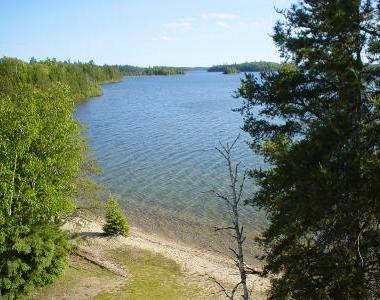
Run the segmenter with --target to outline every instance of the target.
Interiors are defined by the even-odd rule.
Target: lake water
[[[217,216],[223,208],[207,191],[213,188],[224,189],[226,182],[226,171],[225,163],[215,149],[219,141],[225,142],[232,141],[240,132],[242,135],[233,154],[237,161],[241,161],[244,167],[249,168],[261,165],[261,160],[254,156],[245,142],[249,138],[241,131],[242,119],[240,114],[230,110],[239,106],[241,102],[232,97],[233,92],[240,86],[240,75],[225,75],[200,71],[190,71],[186,75],[172,76],[125,77],[122,82],[103,85],[103,96],[92,99],[78,106],[76,116],[81,123],[88,126],[89,143],[94,148],[94,155],[104,172],[98,179],[108,187],[124,201],[156,205],[172,212],[185,212],[193,216],[206,217]],[[252,191],[252,186],[248,186],[248,190]]]

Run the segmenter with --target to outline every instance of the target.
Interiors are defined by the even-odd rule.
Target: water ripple
[[[233,140],[241,130],[242,119],[240,115],[230,110],[240,104],[230,95],[240,84],[240,76],[224,76],[218,73],[196,72],[189,72],[184,76],[166,76],[126,78],[120,83],[103,86],[103,96],[82,104],[77,108],[76,116],[82,124],[90,126],[88,133],[95,156],[105,173],[98,178],[124,199],[160,204],[175,210],[187,210],[196,215],[214,215],[222,207],[203,192],[216,187],[223,188],[227,181],[224,162],[214,148],[220,143]],[[248,138],[244,133],[234,153],[234,157],[246,167],[262,166],[261,160],[254,156],[245,143]]]

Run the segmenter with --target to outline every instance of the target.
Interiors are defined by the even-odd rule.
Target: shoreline
[[[103,234],[102,226],[104,223],[103,218],[92,216],[83,216],[74,218],[62,226],[64,230],[81,237],[85,242],[84,246],[79,247],[79,251],[84,251],[96,257],[101,257],[104,261],[102,253],[106,250],[119,249],[127,247],[149,251],[163,256],[174,261],[179,265],[181,269],[192,281],[206,290],[212,290],[213,293],[218,293],[219,289],[214,280],[220,282],[227,287],[233,287],[239,280],[239,276],[232,260],[227,256],[213,251],[209,249],[202,249],[194,246],[190,246],[180,242],[171,240],[154,233],[148,232],[138,227],[131,227],[131,234],[127,237],[108,237]],[[248,285],[253,294],[258,296],[252,299],[262,299],[269,285],[269,280],[251,274],[248,278]]]
[[[138,203],[123,199],[119,202],[128,220],[129,224],[143,232],[155,235],[185,246],[199,248],[226,256],[230,255],[230,248],[235,246],[235,242],[227,232],[223,231],[215,231],[215,226],[223,226],[228,224],[221,223],[222,219],[218,220],[211,219],[205,220],[196,220],[178,212],[166,210],[162,207],[158,206],[151,206],[146,203]],[[254,229],[251,225],[245,224],[247,240],[244,246],[246,260],[248,264],[263,267],[263,262],[259,260],[255,257],[262,254],[262,250],[256,244],[254,239],[259,235],[260,228]]]

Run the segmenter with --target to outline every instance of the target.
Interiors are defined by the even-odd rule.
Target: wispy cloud
[[[185,31],[188,31],[193,29],[193,20],[190,18],[185,18],[187,19],[183,19],[171,22],[161,24],[161,27],[168,29],[177,29]]]
[[[231,25],[223,21],[217,21],[215,24],[220,27],[226,29],[232,28],[231,27]]]
[[[169,36],[165,35],[161,35],[161,36],[154,38],[151,39],[154,41],[165,41],[163,42],[172,41],[173,39],[173,38]]]
[[[234,14],[226,13],[212,12],[210,13],[205,13],[200,16],[205,19],[223,20],[235,20],[239,18],[239,16]]]
[[[208,12],[210,13],[205,13],[201,14],[201,17],[206,20],[212,21],[215,25],[221,28],[228,29],[232,27],[232,23],[236,23],[239,19],[240,18],[238,15],[229,13],[213,12]]]

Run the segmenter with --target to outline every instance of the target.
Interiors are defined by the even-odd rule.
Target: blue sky
[[[207,66],[215,64],[260,60],[279,61],[279,56],[270,37],[274,23],[279,17],[274,8],[285,8],[290,6],[291,0],[132,0],[36,0],[32,1],[22,0],[0,0],[0,56],[9,56],[27,60],[33,56],[39,59],[54,57],[60,60],[67,59],[85,61],[93,60],[99,64],[130,64],[142,66],[157,65],[188,66]]]

